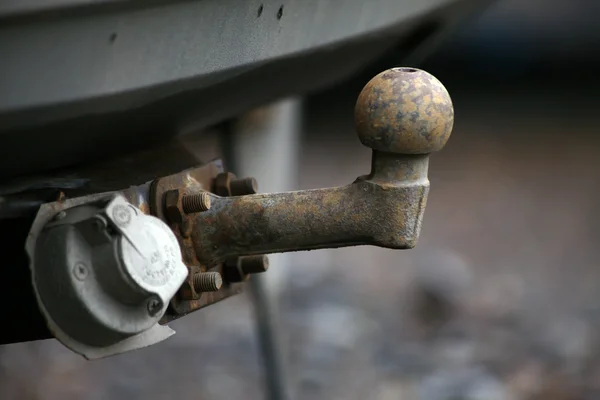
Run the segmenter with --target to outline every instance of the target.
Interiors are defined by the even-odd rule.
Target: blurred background
[[[367,247],[295,253],[279,266],[275,261],[268,273],[277,277],[273,297],[284,368],[291,399],[322,399],[515,400],[526,399],[571,400],[600,399],[600,249],[597,245],[600,229],[596,195],[600,193],[599,129],[600,3],[593,0],[501,0],[452,34],[431,56],[418,65],[440,78],[453,97],[456,113],[455,131],[446,149],[431,157],[431,190],[420,241],[415,250],[400,252]],[[0,347],[0,399],[265,399],[265,376],[255,322],[251,291],[198,312],[172,324],[178,335],[149,349],[88,363],[53,340]],[[360,146],[352,127],[354,99],[371,75],[366,74],[302,100],[272,107],[303,107],[297,154],[298,173],[285,180],[289,190],[346,184],[369,170],[370,150]],[[203,159],[217,158],[221,153],[217,138],[206,134],[192,143]]]

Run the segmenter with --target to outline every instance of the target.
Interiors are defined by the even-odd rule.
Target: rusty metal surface
[[[453,105],[447,90],[439,80],[427,72],[414,68],[393,68],[377,75],[365,86],[358,98],[355,109],[355,122],[361,142],[366,146],[377,150],[409,154],[422,154],[441,150],[450,136],[454,121]]]
[[[416,244],[428,190],[426,155],[420,157],[415,167],[409,161],[403,165],[414,179],[396,182],[376,181],[379,176],[376,170],[373,176],[343,187],[291,192],[263,194],[225,198],[213,196],[211,209],[195,216],[195,225],[200,228],[192,230],[192,237],[200,262],[210,265],[219,263],[233,256],[361,245],[372,245],[400,249],[411,248]]]
[[[233,174],[224,174],[222,163],[217,160],[200,167],[191,169],[172,175],[158,179],[153,182],[149,197],[151,213],[169,223],[180,243],[184,263],[188,266],[190,273],[188,279],[184,284],[179,295],[172,300],[171,305],[175,314],[165,315],[165,322],[182,316],[217,302],[241,292],[241,284],[225,281],[218,291],[211,291],[197,292],[193,279],[198,274],[204,272],[217,272],[224,276],[224,266],[220,264],[206,264],[197,255],[193,240],[190,234],[194,229],[198,229],[193,218],[196,214],[184,215],[182,211],[183,207],[182,200],[184,196],[197,194],[202,191],[212,191],[217,190],[218,182],[217,176],[228,176]]]

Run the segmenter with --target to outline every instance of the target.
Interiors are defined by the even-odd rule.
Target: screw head
[[[162,301],[157,297],[151,297],[147,302],[147,309],[150,316],[153,316],[157,314],[162,308]]]
[[[89,271],[87,267],[84,263],[80,262],[79,262],[75,264],[75,265],[72,272],[76,279],[80,281],[84,281],[89,275]]]

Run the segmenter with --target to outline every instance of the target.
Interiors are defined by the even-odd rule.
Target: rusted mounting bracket
[[[359,138],[364,145],[373,149],[371,173],[346,186],[312,190],[227,197],[210,194],[210,209],[190,215],[192,228],[189,232],[198,262],[204,265],[216,265],[230,258],[247,255],[363,245],[372,245],[396,249],[414,248],[418,238],[429,187],[427,176],[429,153],[440,150],[449,138],[454,122],[453,106],[448,92],[436,78],[424,71],[412,68],[394,68],[378,75],[367,84],[359,96],[355,110],[355,122]]]
[[[428,173],[429,153],[442,149],[449,137],[453,126],[453,106],[447,91],[437,79],[424,71],[408,68],[396,68],[381,73],[368,83],[359,96],[355,110],[355,122],[360,142],[373,150],[371,172],[346,186],[293,192],[256,194],[256,183],[252,178],[238,179],[232,174],[224,171],[218,162],[156,180],[152,185],[149,196],[150,212],[168,222],[179,240],[184,261],[190,272],[188,279],[171,303],[175,318],[201,308],[239,292],[249,273],[264,272],[269,262],[262,254],[361,245],[373,245],[396,249],[414,248],[418,238],[429,189]],[[196,291],[195,276],[209,272],[213,278],[218,273],[223,279],[223,286],[213,291]]]
[[[171,313],[165,316],[165,322],[215,303],[242,291],[242,282],[246,281],[249,274],[264,272],[268,267],[268,260],[266,256],[248,257],[232,257],[222,263],[204,263],[198,258],[192,236],[193,231],[199,228],[194,221],[198,212],[206,212],[212,207],[210,195],[214,193],[224,196],[256,194],[257,184],[253,178],[238,179],[234,174],[224,171],[221,161],[216,160],[205,165],[152,181],[148,195],[151,214],[155,215],[169,224],[178,239],[182,252],[182,257],[189,270],[188,278],[182,286],[178,294],[171,301]],[[209,277],[223,279],[222,283],[208,290],[197,283],[202,282],[209,283]]]
[[[196,255],[194,245],[190,236],[191,231],[196,227],[192,218],[195,214],[184,214],[182,202],[184,196],[213,191],[223,193],[221,189],[216,188],[218,177],[229,174],[225,173],[221,161],[217,160],[203,166],[191,169],[172,175],[160,178],[152,182],[148,195],[150,208],[150,213],[168,222],[179,241],[182,252],[183,262],[188,266],[189,276],[182,286],[178,294],[171,301],[171,313],[166,314],[162,322],[166,322],[220,301],[231,296],[242,292],[242,285],[239,283],[226,281],[217,291],[198,292],[194,284],[194,278],[200,274],[210,272],[216,272],[225,277],[226,268],[225,264],[214,264],[208,265],[200,262]]]

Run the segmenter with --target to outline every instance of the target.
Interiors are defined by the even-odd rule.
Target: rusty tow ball
[[[227,283],[241,282],[251,273],[267,270],[264,254],[283,252],[363,245],[371,245],[394,249],[408,249],[416,246],[429,189],[427,174],[430,153],[441,150],[447,142],[453,128],[454,116],[452,101],[444,86],[434,77],[426,72],[415,68],[392,68],[374,77],[359,94],[355,109],[355,124],[360,142],[373,150],[370,173],[345,186],[292,192],[256,194],[256,182],[251,178],[239,180],[229,173],[220,173],[213,179],[213,187],[196,190],[189,186],[185,189],[171,185],[171,190],[164,190],[155,198],[165,218],[171,223],[181,240],[186,264],[200,267],[192,270],[191,278],[183,290],[185,300],[197,299],[201,288],[194,287],[194,275],[218,270]]]

